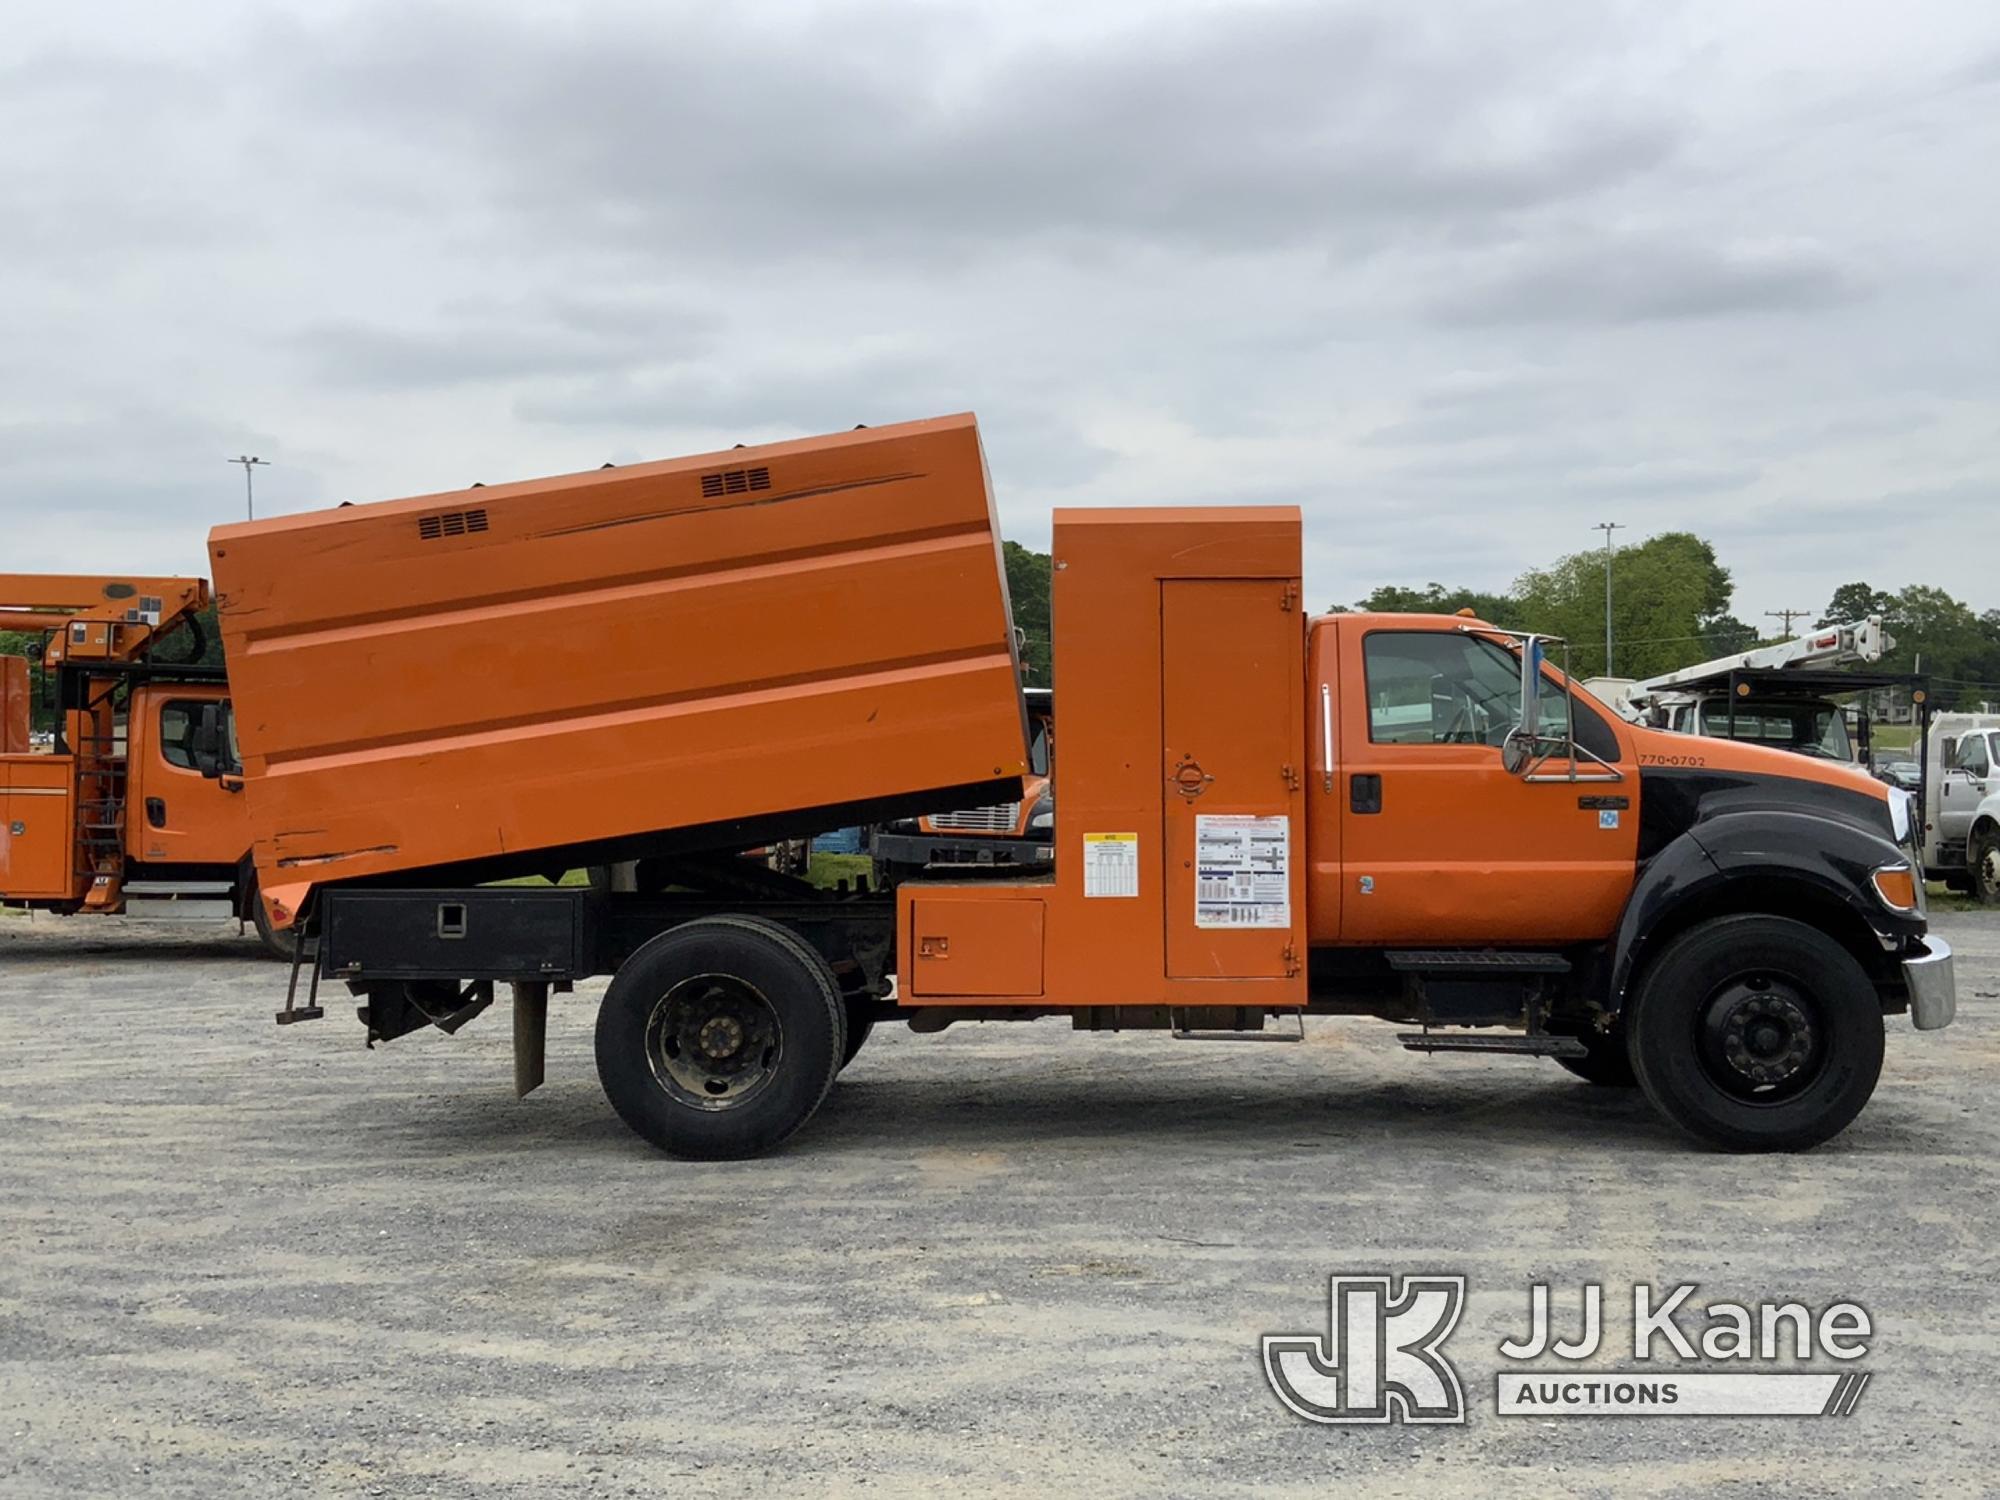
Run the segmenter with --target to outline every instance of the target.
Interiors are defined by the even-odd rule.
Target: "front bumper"
[[[1956,999],[1953,955],[1948,944],[1934,935],[1912,940],[1914,953],[1903,961],[1902,969],[1909,996],[1909,1006],[1914,1028],[1921,1030],[1940,1029],[1950,1024],[1955,1017]]]

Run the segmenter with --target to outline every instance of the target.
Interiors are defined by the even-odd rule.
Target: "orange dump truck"
[[[1077,1030],[1160,1028],[1191,1039],[1297,1036],[1302,1015],[1374,1015],[1402,1024],[1407,1047],[1547,1056],[1597,1084],[1639,1083],[1663,1114],[1702,1139],[1743,1148],[1802,1148],[1841,1130],[1873,1092],[1888,1014],[1940,1028],[1955,1011],[1950,950],[1927,933],[1907,800],[1854,771],[1730,741],[1695,741],[1630,725],[1570,686],[1536,641],[1458,617],[1303,614],[1300,513],[1290,507],[1063,510],[1053,520],[1055,689],[1063,704],[1052,867],[988,881],[906,879],[892,891],[819,891],[730,856],[778,837],[1017,799],[1030,761],[991,500],[975,422],[965,416],[217,529],[212,538],[260,876],[276,917],[320,936],[280,1020],[316,1016],[322,985],[347,983],[374,1040],[463,1024],[511,985],[518,1089],[540,1082],[548,997],[588,974],[612,975],[597,1016],[598,1073],[617,1112],[646,1139],[683,1156],[741,1156],[775,1146],[811,1115],[873,1026],[1065,1016]],[[636,860],[636,890],[492,885],[495,878]]]

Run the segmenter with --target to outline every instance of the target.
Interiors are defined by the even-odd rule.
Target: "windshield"
[[[1823,702],[1782,703],[1765,700],[1738,702],[1732,718],[1730,701],[1726,698],[1709,699],[1704,709],[1705,730],[1711,737],[1727,737],[1831,760],[1852,761],[1853,755],[1844,715],[1836,705]]]

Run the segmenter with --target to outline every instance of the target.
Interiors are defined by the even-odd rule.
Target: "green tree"
[[[1689,532],[1668,532],[1612,553],[1614,668],[1621,677],[1646,677],[1706,658],[1712,637],[1740,638],[1749,629],[1727,613],[1734,590],[1728,570],[1719,563],[1711,544]],[[1569,640],[1571,667],[1580,678],[1604,673],[1605,560],[1603,551],[1587,550],[1564,557],[1546,569],[1531,570],[1516,581],[1513,593],[1524,623],[1517,627],[1561,636]]]
[[[1359,611],[1388,613],[1433,613],[1452,614],[1469,607],[1479,619],[1504,629],[1526,628],[1515,623],[1520,613],[1518,604],[1508,596],[1463,588],[1449,589],[1437,582],[1431,582],[1421,589],[1392,585],[1380,586],[1353,607]]]
[[[1052,684],[1050,609],[1051,558],[1048,553],[1036,552],[1010,540],[1002,543],[1004,565],[1015,627],[1024,637],[1021,654],[1027,684],[1046,687]]]
[[[1894,596],[1862,582],[1850,582],[1835,589],[1828,604],[1817,621],[1816,625],[1845,624],[1892,612]]]

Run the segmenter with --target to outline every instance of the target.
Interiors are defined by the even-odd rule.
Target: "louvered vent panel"
[[[702,495],[708,499],[771,489],[771,481],[768,468],[760,466],[754,468],[725,471],[703,475],[701,479]]]
[[[433,540],[443,537],[485,532],[488,528],[487,512],[481,508],[462,511],[453,511],[420,517],[418,522],[420,539]]]

